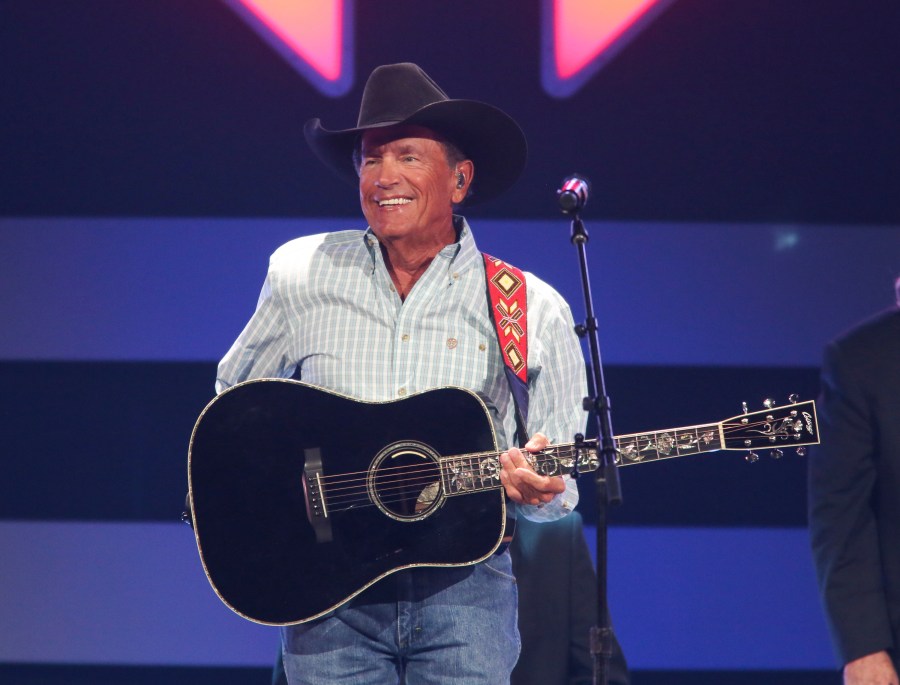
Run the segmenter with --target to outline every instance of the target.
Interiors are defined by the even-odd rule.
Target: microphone
[[[574,174],[564,180],[561,187],[557,192],[558,203],[563,213],[568,214],[576,213],[582,209],[587,202],[589,191],[589,183],[586,179]]]

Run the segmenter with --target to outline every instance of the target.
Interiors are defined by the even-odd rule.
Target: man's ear
[[[452,197],[453,204],[460,204],[467,196],[473,180],[474,174],[474,165],[471,160],[464,160],[455,165],[455,188]]]

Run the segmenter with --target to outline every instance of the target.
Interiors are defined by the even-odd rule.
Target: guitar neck
[[[631,434],[615,437],[618,465],[623,466],[720,450],[725,448],[725,442],[721,424],[714,423],[653,432]]]
[[[761,450],[810,445],[819,442],[814,401],[806,401],[732,417],[721,422],[618,436],[614,437],[617,464],[623,466],[722,450]],[[442,458],[441,470],[445,492],[450,495],[481,491],[500,487],[500,464],[498,451]],[[535,471],[542,475],[552,476],[597,470],[600,462],[598,440],[592,439],[549,446],[540,452],[528,456]]]
[[[627,465],[689,455],[707,451],[715,451],[723,448],[720,426],[716,423],[698,426],[619,436],[614,437],[618,465]],[[445,491],[449,494],[459,494],[482,491],[501,487],[499,473],[501,468],[499,460],[501,452],[484,452],[441,459],[441,468]],[[599,446],[597,438],[579,442],[566,443],[549,446],[540,452],[530,455],[531,465],[537,473],[548,476],[569,475],[574,471],[585,472],[596,470],[599,465]]]

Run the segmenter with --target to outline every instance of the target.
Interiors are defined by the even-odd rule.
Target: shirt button
[[[459,273],[454,272],[452,275],[452,279],[457,280],[459,279]]]
[[[478,346],[479,351],[483,351],[482,352],[486,350],[486,347],[484,343],[480,343]]]
[[[405,396],[407,391],[406,391],[405,387],[401,387],[398,391],[397,395],[402,397]]]
[[[402,341],[404,342],[408,342],[410,338],[411,337],[407,334],[403,334],[401,338]]]

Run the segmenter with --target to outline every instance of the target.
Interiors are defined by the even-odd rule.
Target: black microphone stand
[[[580,338],[587,338],[589,346],[592,372],[588,378],[590,395],[582,400],[585,411],[593,411],[597,425],[599,466],[595,479],[597,516],[596,526],[597,606],[597,624],[590,629],[590,648],[593,664],[593,684],[598,685],[608,685],[613,636],[607,601],[607,540],[608,524],[607,513],[609,505],[618,505],[622,502],[621,490],[615,458],[616,454],[611,422],[610,402],[606,392],[599,345],[597,320],[594,315],[585,246],[589,238],[578,211],[586,199],[586,191],[583,200],[571,207],[561,202],[563,212],[572,216],[571,241],[577,249],[581,274],[586,316],[584,324],[576,325],[575,329]],[[576,436],[576,443],[582,442],[583,436]]]

